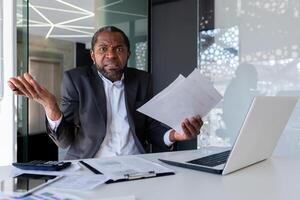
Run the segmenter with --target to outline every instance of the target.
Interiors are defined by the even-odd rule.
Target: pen
[[[102,173],[90,165],[83,161],[78,161],[82,164],[95,174],[102,174]]]

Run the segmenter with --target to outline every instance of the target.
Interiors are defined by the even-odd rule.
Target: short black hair
[[[128,38],[124,32],[120,29],[114,26],[106,26],[99,28],[94,34],[91,41],[91,50],[95,49],[94,48],[94,46],[97,41],[98,35],[103,32],[117,32],[121,34],[125,43],[126,46],[129,52],[130,52],[130,43]]]

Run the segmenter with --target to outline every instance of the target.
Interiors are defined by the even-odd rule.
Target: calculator
[[[18,162],[12,163],[13,166],[24,170],[35,170],[52,171],[58,171],[66,168],[70,166],[71,164],[71,162],[55,161],[51,161],[33,160],[35,161],[25,162]]]

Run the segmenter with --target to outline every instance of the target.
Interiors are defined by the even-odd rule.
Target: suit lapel
[[[141,153],[146,153],[144,148],[143,146],[136,135],[134,118],[133,118],[135,110],[135,104],[137,96],[139,85],[138,79],[131,73],[128,73],[129,70],[125,70],[124,75],[124,79],[125,97],[126,107],[128,116],[128,120],[130,128],[134,138],[136,144],[138,148]]]
[[[129,72],[128,74],[128,70],[125,70],[124,77],[124,78],[125,98],[127,111],[129,115],[129,119],[130,127],[133,128],[134,126],[134,122],[132,118],[134,112],[136,99],[138,86],[138,83],[134,77],[130,77],[132,76]]]
[[[106,100],[105,92],[102,79],[99,77],[98,72],[95,66],[93,65],[92,67],[93,71],[91,75],[91,81],[92,89],[94,93],[95,101],[97,109],[98,110],[100,115],[103,117],[106,126],[107,119],[107,115]],[[106,130],[106,127],[104,127],[105,129],[103,130]]]

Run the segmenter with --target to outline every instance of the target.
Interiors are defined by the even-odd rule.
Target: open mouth
[[[106,69],[109,70],[118,70],[121,69],[117,66],[106,66]]]
[[[109,69],[119,69],[119,66],[117,64],[113,63],[107,63],[109,64],[105,64],[105,67]]]

